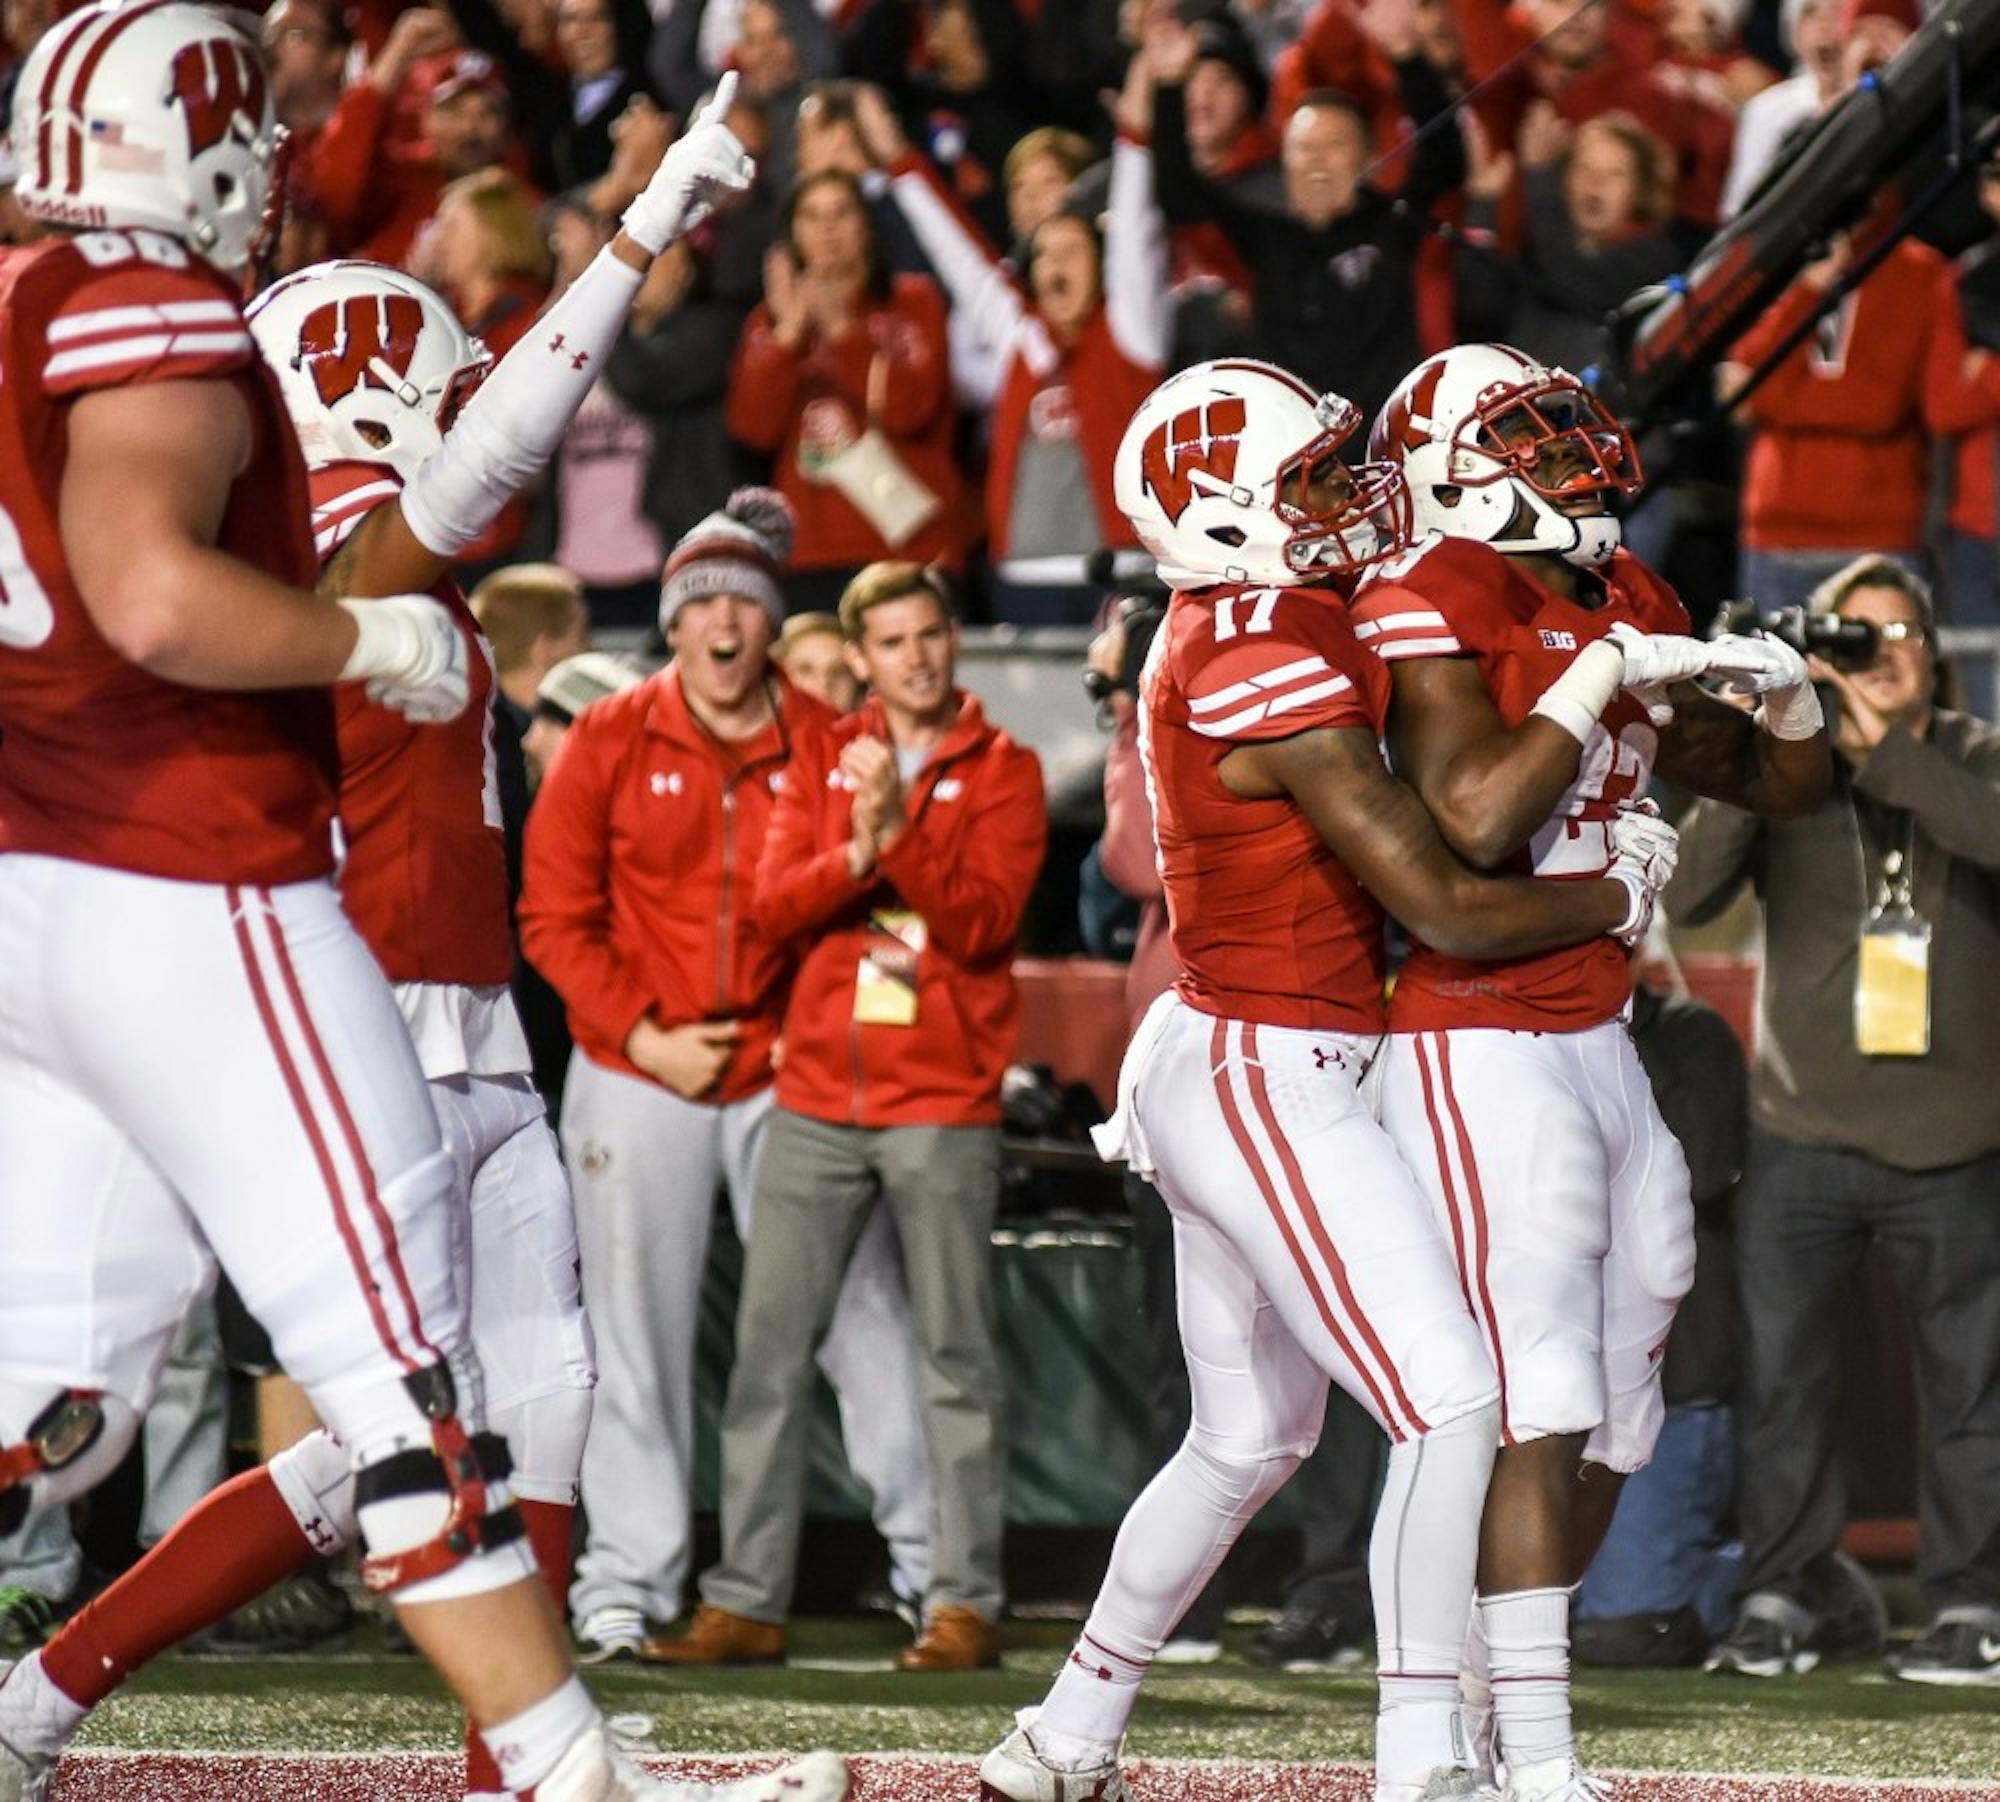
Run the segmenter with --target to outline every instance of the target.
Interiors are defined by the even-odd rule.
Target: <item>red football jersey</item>
[[[1497,710],[1508,726],[1519,725],[1580,650],[1622,620],[1647,633],[1686,634],[1690,618],[1670,587],[1638,560],[1620,551],[1601,571],[1605,599],[1595,607],[1565,598],[1509,557],[1477,542],[1435,536],[1382,568],[1361,587],[1353,608],[1357,638],[1387,663],[1418,657],[1474,658]],[[1552,952],[1495,962],[1450,958],[1419,945],[1399,973],[1390,1009],[1392,1030],[1413,1031],[1467,1026],[1577,1031],[1616,1016],[1630,998],[1631,982],[1627,949],[1607,936]],[[1615,695],[1583,750],[1579,775],[1546,823],[1507,867],[1556,881],[1600,877],[1611,864],[1607,825],[1619,805],[1646,792],[1658,737],[1639,701],[1622,692]]]
[[[251,411],[253,454],[233,488],[217,547],[279,579],[308,588],[314,580],[304,465],[274,382],[261,366],[232,288],[173,240],[155,233],[99,231],[0,253],[0,817],[8,847],[183,881],[267,885],[325,876],[333,866],[331,827],[337,766],[331,697],[323,690],[236,692],[197,690],[151,675],[116,652],[99,632],[71,580],[58,519],[73,400],[93,390],[166,380],[215,379],[235,384]],[[200,455],[199,446],[162,447],[164,455]]]
[[[1377,1034],[1383,1027],[1384,946],[1382,912],[1289,798],[1245,800],[1224,787],[1218,766],[1234,747],[1333,726],[1379,733],[1387,699],[1387,675],[1356,644],[1343,597],[1324,589],[1218,587],[1176,595],[1150,656],[1143,686],[1140,730],[1173,946],[1181,968],[1178,991],[1189,1004],[1212,1015],[1289,1027]]]
[[[368,700],[360,682],[336,690],[340,763],[339,809],[346,854],[340,876],[343,904],[390,980],[481,987],[509,982],[514,962],[491,705],[494,677],[490,650],[456,584],[447,577],[429,591],[452,611],[472,645],[470,699],[453,721],[422,726]],[[400,494],[401,480],[386,466],[348,462],[312,472],[313,541],[323,560],[330,560],[372,510]]]

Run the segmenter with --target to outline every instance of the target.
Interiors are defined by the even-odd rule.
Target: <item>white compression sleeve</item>
[[[628,316],[644,277],[606,248],[529,332],[496,366],[467,405],[442,446],[406,486],[400,499],[405,520],[420,543],[441,557],[451,557],[479,536],[504,506],[550,460],[584,398],[599,378]]]
[[[1584,647],[1560,677],[1537,700],[1530,712],[1548,718],[1583,744],[1587,744],[1601,714],[1620,687],[1625,675],[1624,656],[1615,643],[1600,639]]]

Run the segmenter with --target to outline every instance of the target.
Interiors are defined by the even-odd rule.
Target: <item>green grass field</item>
[[[1578,1682],[1578,1725],[1592,1762],[1601,1768],[1677,1772],[1766,1772],[2000,1782],[2000,1690],[1936,1690],[1887,1680],[1875,1667],[1850,1663],[1781,1682],[1730,1681],[1691,1672],[1582,1673]],[[649,1749],[700,1753],[826,1744],[844,1751],[918,1750],[969,1755],[985,1750],[1005,1728],[1012,1710],[1038,1698],[1075,1629],[1067,1623],[1013,1623],[1002,1670],[942,1678],[904,1675],[889,1663],[904,1635],[887,1619],[799,1622],[785,1669],[671,1672],[617,1664],[588,1674],[607,1713],[647,1718]],[[456,1714],[418,1662],[377,1656],[371,1629],[337,1657],[230,1662],[169,1657],[148,1670],[89,1724],[79,1748],[284,1752],[445,1751],[457,1742]],[[1232,1655],[1208,1667],[1158,1669],[1149,1680],[1128,1744],[1132,1757],[1308,1761],[1365,1760],[1372,1714],[1371,1675],[1303,1676],[1269,1673]]]

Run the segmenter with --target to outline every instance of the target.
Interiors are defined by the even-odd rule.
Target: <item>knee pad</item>
[[[565,1505],[576,1504],[582,1453],[593,1410],[593,1392],[587,1388],[566,1387],[491,1411],[491,1428],[503,1438],[513,1465],[508,1487],[518,1499]]]
[[[1591,1431],[1604,1420],[1607,1398],[1601,1350],[1594,1336],[1579,1327],[1545,1331],[1529,1342],[1508,1346],[1503,1378],[1503,1428],[1506,1441],[1513,1442]]]
[[[271,1459],[267,1472],[309,1543],[320,1556],[332,1556],[354,1544],[358,1536],[355,1508],[355,1474],[349,1452],[325,1430],[312,1433]]]
[[[130,1403],[107,1393],[0,1381],[0,1534],[12,1534],[33,1515],[80,1497],[110,1475],[133,1444],[141,1419]]]
[[[429,1446],[408,1446],[361,1462],[355,1481],[356,1516],[367,1553],[360,1568],[367,1587],[402,1602],[429,1602],[480,1594],[531,1577],[536,1568],[506,1482],[509,1464],[505,1443],[497,1435],[471,1432],[458,1414],[450,1369],[441,1363],[410,1374],[404,1385],[429,1426]]]

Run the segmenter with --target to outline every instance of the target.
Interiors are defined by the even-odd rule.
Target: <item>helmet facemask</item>
[[[1497,549],[1518,552],[1551,552],[1585,568],[1601,564],[1618,548],[1622,535],[1611,498],[1635,493],[1643,482],[1638,450],[1629,432],[1588,389],[1562,371],[1551,371],[1544,379],[1490,390],[1452,432],[1447,465],[1454,485],[1473,489],[1505,480],[1536,522],[1528,538],[1490,539]],[[1601,497],[1602,505],[1591,511],[1571,511],[1569,504],[1586,497]]]
[[[1360,426],[1360,414],[1351,402],[1335,395],[1321,395],[1313,411],[1322,433],[1278,466],[1272,510],[1290,531],[1282,552],[1286,565],[1302,575],[1352,573],[1399,551],[1411,538],[1411,510],[1407,485],[1399,468],[1389,461],[1368,462],[1351,469],[1340,458],[1339,449]]]

